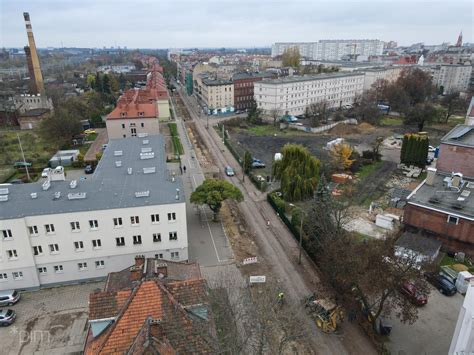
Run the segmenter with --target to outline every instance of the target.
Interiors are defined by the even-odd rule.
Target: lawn
[[[403,118],[402,118],[398,116],[384,116],[381,121],[381,125],[386,126],[399,126],[403,125]]]
[[[448,266],[456,264],[462,264],[468,267],[468,271],[472,273],[474,273],[474,266],[470,265],[466,262],[462,263],[461,262],[457,262],[454,258],[447,255],[445,255],[442,259],[439,265],[440,266]]]
[[[184,154],[184,150],[182,144],[181,144],[178,132],[176,123],[169,123],[168,125],[172,137],[172,141],[175,155],[182,155]]]
[[[276,135],[279,136],[283,135],[292,136],[299,136],[308,134],[307,132],[291,129],[280,130],[279,127],[275,127],[274,125],[270,124],[266,124],[264,125],[260,125],[254,126],[247,128],[240,128],[239,130],[242,132],[246,132],[256,136],[272,136]]]
[[[380,161],[372,164],[363,166],[356,174],[357,177],[361,180],[365,178],[370,175],[382,165],[382,161]]]

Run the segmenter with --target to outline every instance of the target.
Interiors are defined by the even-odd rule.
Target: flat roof
[[[456,145],[471,147],[474,147],[474,126],[466,125],[457,125],[441,139],[441,143]]]
[[[233,82],[229,80],[213,79],[203,79],[202,81],[205,85],[210,86],[228,85],[231,85]]]
[[[463,178],[460,191],[454,188],[449,188],[447,181],[451,179],[451,174],[437,173],[434,178],[433,185],[429,185],[424,182],[408,200],[408,203],[441,212],[467,219],[474,220],[474,179],[469,179]]]
[[[176,177],[173,183],[169,177],[165,158],[164,139],[162,135],[142,137],[135,137],[110,140],[106,149],[93,175],[84,175],[85,180],[78,180],[76,188],[71,188],[70,181],[51,181],[50,188],[44,192],[41,182],[0,186],[0,189],[8,187],[8,201],[0,201],[0,220],[20,218],[27,216],[44,215],[136,207],[180,203],[185,203],[183,184],[180,178]],[[153,151],[155,157],[148,159],[141,159],[142,148],[147,148]],[[69,193],[86,193],[85,198],[68,199]],[[144,173],[144,168],[152,171],[154,166],[155,173]],[[176,199],[176,188],[180,190],[179,199]],[[31,193],[37,193],[37,198],[31,198]],[[54,196],[57,192],[61,193],[59,199]],[[128,175],[128,168],[132,168],[132,174]],[[116,166],[117,161],[121,161],[121,167]],[[141,194],[143,197],[136,197],[136,193]],[[143,143],[148,140],[148,144]]]
[[[364,73],[360,72],[361,73],[356,73],[350,72],[352,73],[327,73],[315,75],[295,76],[284,77],[276,79],[263,79],[262,81],[256,82],[262,84],[275,84],[275,85],[279,84],[294,83],[307,81],[320,80],[336,78],[348,77],[355,76],[364,76]]]

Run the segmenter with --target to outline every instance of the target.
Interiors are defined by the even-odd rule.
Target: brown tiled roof
[[[131,289],[114,292],[101,292],[91,293],[89,299],[89,320],[95,320],[114,317],[118,314],[130,296],[131,292]]]
[[[142,333],[144,322],[150,317],[159,322],[150,333],[155,338],[154,344],[164,346],[165,353],[173,354],[172,349],[179,353],[212,353],[213,347],[209,332],[210,326],[208,322],[194,320],[179,302],[177,296],[194,301],[194,299],[183,289],[188,286],[199,295],[205,294],[205,285],[204,280],[196,280],[196,283],[187,281],[178,282],[173,286],[176,298],[167,290],[165,285],[159,280],[147,280],[140,283],[129,296],[115,322],[100,335],[91,340],[89,334],[84,354],[122,354],[135,349],[144,348],[148,338]],[[141,338],[143,344],[138,344]],[[199,284],[203,291],[199,290]]]
[[[206,282],[202,279],[195,279],[197,280],[180,281],[170,282],[165,286],[169,291],[176,299],[180,303],[184,306],[188,306],[206,303],[207,301],[207,295],[206,290],[204,286]]]

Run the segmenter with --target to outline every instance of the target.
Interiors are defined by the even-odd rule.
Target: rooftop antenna
[[[19,143],[22,156],[24,164],[24,166],[26,170],[28,181],[32,180],[30,178],[30,177],[27,164],[26,163],[26,162],[22,145],[20,138],[18,133],[17,135],[18,141]]]

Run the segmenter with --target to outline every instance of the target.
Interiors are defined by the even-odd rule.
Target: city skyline
[[[461,30],[464,42],[472,42],[472,32],[473,4],[468,1],[458,1],[448,6],[442,1],[424,1],[393,3],[386,1],[369,1],[361,2],[349,1],[325,2],[314,4],[304,1],[288,3],[277,1],[209,1],[194,2],[188,1],[171,2],[167,1],[157,3],[147,0],[136,1],[133,7],[123,1],[84,1],[80,3],[69,1],[45,0],[32,3],[24,1],[5,1],[1,3],[0,47],[22,47],[27,43],[22,16],[25,11],[30,13],[38,47],[81,47],[98,48],[116,46],[132,48],[211,47],[268,47],[275,42],[311,42],[323,39],[379,39],[385,41],[395,40],[401,45],[423,42],[427,44],[439,44],[445,41],[454,44]]]

